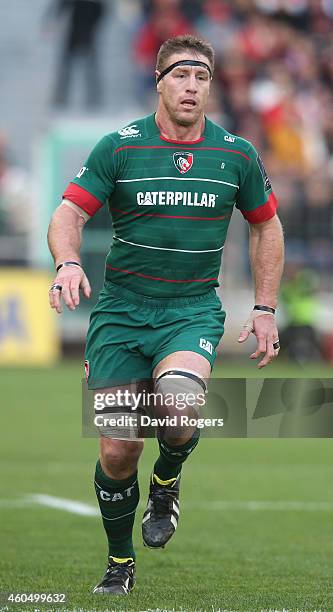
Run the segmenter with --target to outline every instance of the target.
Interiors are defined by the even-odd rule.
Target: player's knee
[[[101,438],[101,463],[112,476],[117,479],[125,478],[132,473],[136,469],[139,458],[143,449],[143,441],[134,441],[118,440],[107,438]]]
[[[205,397],[207,390],[207,386],[205,381],[199,374],[181,368],[170,370],[164,372],[155,380],[155,393],[161,395],[163,406],[171,406],[180,412],[193,411],[199,412],[200,407],[205,404]]]
[[[161,402],[156,411],[158,417],[168,416],[169,420],[167,424],[160,429],[159,433],[163,439],[167,440],[171,445],[184,444],[191,438],[197,426],[197,419],[200,412],[200,408],[204,406],[205,402],[206,388],[206,381],[198,374],[180,368],[163,372],[155,381],[155,396],[161,398]]]

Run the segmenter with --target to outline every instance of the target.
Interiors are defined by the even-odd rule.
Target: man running
[[[239,342],[244,342],[252,331],[257,339],[257,349],[250,357],[260,357],[259,368],[263,367],[278,355],[279,347],[278,333],[274,316],[283,263],[283,237],[280,223],[276,215],[276,200],[260,157],[251,143],[228,132],[204,116],[214,67],[214,51],[208,43],[189,35],[167,40],[158,51],[156,71],[158,103],[156,112],[102,138],[66,190],[63,201],[54,213],[49,230],[49,245],[58,271],[49,294],[51,307],[61,313],[61,298],[71,311],[78,307],[80,288],[86,298],[90,296],[90,286],[80,262],[81,231],[85,222],[105,204],[110,208],[114,234],[111,248],[106,260],[105,283],[91,316],[86,349],[88,384],[91,389],[106,389],[113,379],[125,383],[153,379],[155,391],[163,397],[170,389],[191,391],[196,397],[204,392],[216,355],[216,347],[223,334],[225,314],[215,291],[226,234],[234,206],[240,210],[249,224],[250,238],[250,258],[255,288],[254,308],[240,334]],[[133,523],[139,499],[137,464],[143,448],[143,439],[122,439],[102,430],[100,440],[100,457],[96,464],[95,487],[109,546],[108,566],[104,577],[94,589],[95,593],[129,594],[135,583],[135,554],[132,538]],[[152,471],[148,504],[143,517],[142,532],[144,543],[153,548],[163,547],[173,535],[179,520],[179,488],[182,465],[198,443],[198,429],[173,432],[171,427],[157,436],[160,452]]]

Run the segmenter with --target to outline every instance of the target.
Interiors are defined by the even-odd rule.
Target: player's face
[[[191,126],[202,120],[202,118],[209,94],[210,84],[210,76],[208,70],[203,67],[197,66],[177,66],[157,84],[157,90],[160,95],[160,103],[162,103],[171,119],[179,125],[186,126]],[[180,54],[174,54],[169,57],[167,64],[169,66],[177,61],[186,60],[196,60],[201,61],[209,65],[209,61],[206,56],[189,52],[185,52]]]

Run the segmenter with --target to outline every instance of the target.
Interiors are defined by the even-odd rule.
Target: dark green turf
[[[164,551],[145,550],[140,539],[141,506],[137,519],[135,537],[138,563],[137,586],[129,598],[92,597],[90,590],[104,571],[106,548],[104,536],[99,519],[72,515],[62,511],[34,506],[24,508],[0,507],[1,591],[39,592],[67,592],[69,599],[67,606],[12,606],[13,610],[136,610],[213,610],[259,611],[263,610],[333,610],[332,577],[333,542],[332,531],[333,513],[329,511],[263,511],[202,509],[203,504],[216,501],[261,501],[333,502],[332,440],[243,439],[203,440],[184,468],[181,498],[183,509],[177,534]],[[1,400],[1,499],[19,500],[26,494],[41,493],[96,504],[91,482],[97,451],[97,440],[81,438],[80,385],[81,369],[77,362],[66,362],[51,370],[3,370],[0,378]],[[274,363],[265,376],[331,376],[331,370],[321,366],[309,368],[309,373]],[[140,464],[140,477],[143,505],[146,498],[148,476],[156,453],[155,441],[149,440]],[[236,364],[229,366],[223,364],[216,368],[215,374],[239,377],[259,373],[251,363],[246,370]]]

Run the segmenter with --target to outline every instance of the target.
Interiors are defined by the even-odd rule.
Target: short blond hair
[[[195,36],[189,34],[168,39],[162,44],[157,54],[156,69],[157,71],[162,72],[167,66],[168,58],[175,53],[180,53],[183,51],[192,51],[198,54],[204,55],[208,60],[213,74],[214,68],[214,59],[215,55],[214,50],[211,44]]]

